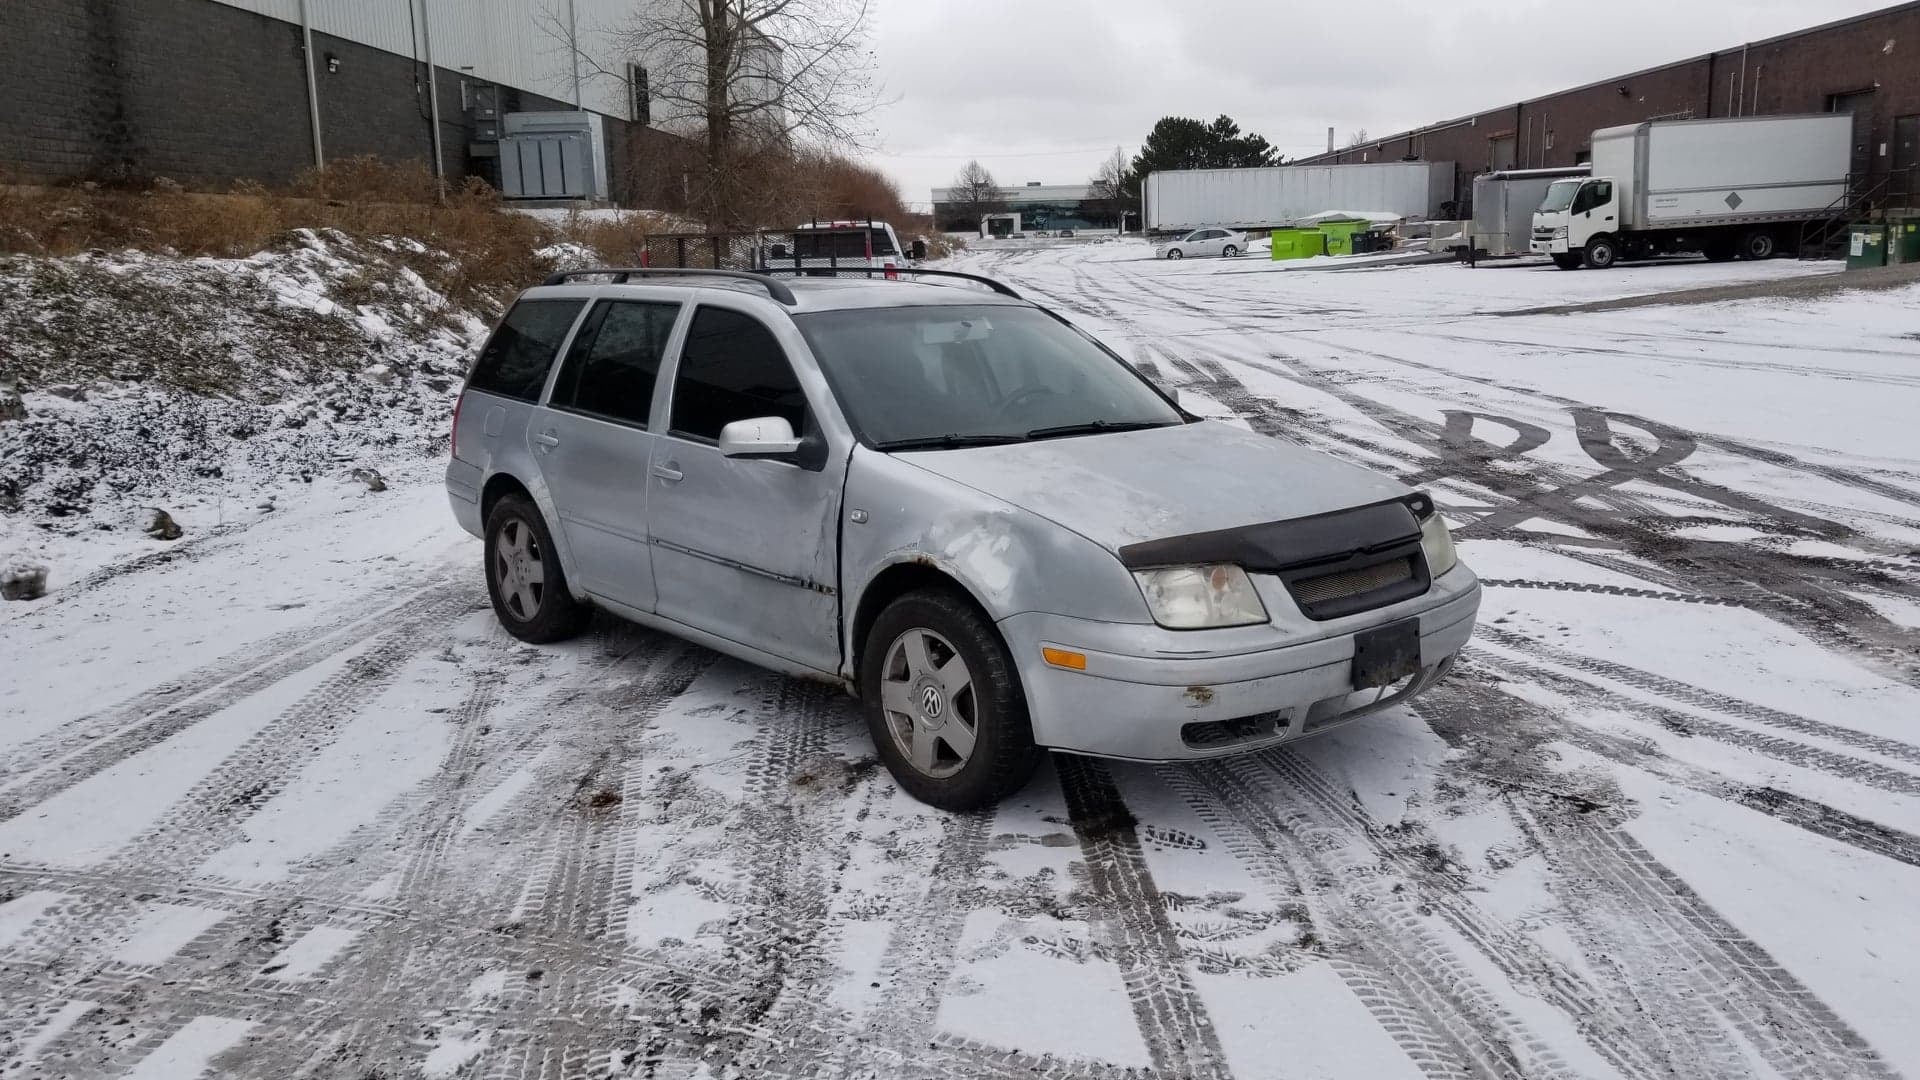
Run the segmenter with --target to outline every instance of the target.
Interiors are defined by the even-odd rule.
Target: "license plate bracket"
[[[1411,618],[1356,633],[1354,637],[1354,654],[1352,664],[1352,683],[1356,690],[1385,687],[1421,670],[1419,619]]]

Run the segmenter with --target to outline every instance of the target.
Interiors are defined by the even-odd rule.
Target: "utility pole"
[[[437,86],[437,71],[435,67],[431,39],[431,0],[421,0],[422,30],[428,81],[431,122],[431,139],[437,196],[443,202],[445,197],[445,176],[441,126],[440,102]]]
[[[308,0],[301,0],[299,8],[301,23],[307,92],[309,101],[312,150],[315,170],[323,170],[325,164],[322,143],[321,119],[315,72],[315,62]]]
[[[576,0],[568,0],[569,44],[572,61],[572,78],[574,103],[577,111],[583,109],[582,87],[580,69],[580,58],[576,8]]]

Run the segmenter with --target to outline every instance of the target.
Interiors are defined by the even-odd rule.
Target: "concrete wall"
[[[1880,148],[1892,140],[1895,117],[1920,114],[1920,3],[1905,5],[1515,103],[1352,148],[1302,159],[1296,164],[1398,160],[1405,157],[1459,162],[1455,196],[1463,205],[1470,194],[1472,176],[1497,166],[1554,167],[1583,162],[1594,129],[1658,118],[1829,111],[1835,96],[1867,89],[1860,111],[1858,168],[1867,173],[1886,173],[1892,158]],[[1512,162],[1495,161],[1496,152],[1507,138],[1512,140]]]
[[[0,124],[0,173],[37,183],[85,179],[131,183],[161,175],[193,187],[224,189],[240,178],[284,185],[314,163],[304,64],[299,26],[212,0],[5,0],[0,5]],[[328,161],[361,154],[431,166],[432,138],[425,66],[398,54],[338,36],[314,34],[323,146]],[[443,161],[448,177],[457,180],[470,173],[498,183],[491,159],[468,157],[471,128],[461,107],[464,73],[442,67],[436,70],[441,100]],[[646,143],[624,119],[606,118],[610,182],[616,196],[631,190],[630,147]],[[565,102],[523,88],[501,87],[502,111],[570,109]],[[327,57],[338,59],[338,71],[328,72]]]

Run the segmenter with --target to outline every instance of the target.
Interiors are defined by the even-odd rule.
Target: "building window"
[[[634,122],[643,125],[651,125],[650,94],[647,69],[638,64],[628,64],[628,76],[631,98],[631,115]]]

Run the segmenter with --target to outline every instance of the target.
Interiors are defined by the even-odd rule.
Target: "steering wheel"
[[[1015,407],[1029,399],[1055,395],[1053,389],[1043,386],[1028,386],[1014,393],[999,405],[996,411],[996,415],[1005,415],[1013,411]]]

